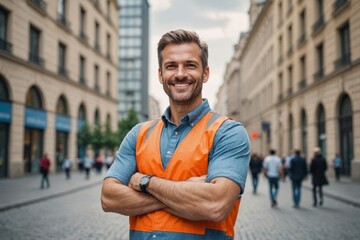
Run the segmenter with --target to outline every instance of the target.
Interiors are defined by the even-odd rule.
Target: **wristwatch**
[[[147,175],[143,176],[140,180],[139,186],[140,186],[141,191],[146,193],[147,192],[146,189],[149,184],[150,178],[154,175]]]

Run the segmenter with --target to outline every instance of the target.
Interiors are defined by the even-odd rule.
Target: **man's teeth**
[[[184,87],[190,85],[188,84],[175,84],[175,86],[180,87]]]

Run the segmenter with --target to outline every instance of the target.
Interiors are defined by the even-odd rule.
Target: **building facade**
[[[269,0],[261,4],[261,9],[249,31],[240,59],[241,105],[240,120],[245,124],[250,136],[254,136],[251,140],[251,151],[266,155],[270,148],[276,149],[279,155],[288,155],[293,149],[300,149],[309,162],[313,154],[313,147],[319,146],[329,165],[335,154],[339,153],[342,158],[342,174],[355,179],[360,179],[360,7],[360,1],[338,0],[327,1],[323,0],[310,1],[300,0]],[[252,6],[257,5],[256,1],[252,1]]]
[[[119,100],[118,105],[118,113],[119,119],[125,119],[129,109],[133,108],[137,113],[141,121],[148,119],[149,115],[148,105],[148,86],[149,44],[149,5],[147,0],[117,0],[121,8],[119,18],[119,68],[118,91]]]
[[[115,130],[117,126],[117,42],[118,30],[117,26],[118,6],[115,0],[100,1],[86,0],[58,0],[54,1],[36,0],[21,0],[17,1],[0,0],[0,146],[0,177],[13,177],[39,173],[39,160],[43,154],[47,153],[51,161],[51,172],[60,171],[62,160],[67,156],[74,161],[85,153],[83,148],[77,144],[77,132],[86,121],[91,126],[109,124]]]

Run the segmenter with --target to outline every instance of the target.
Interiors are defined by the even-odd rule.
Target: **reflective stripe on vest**
[[[194,126],[179,144],[170,160],[166,170],[163,169],[160,150],[160,143],[161,133],[164,126],[163,121],[159,120],[154,126],[152,121],[146,122],[139,130],[136,147],[136,158],[138,171],[145,174],[151,174],[166,179],[177,181],[184,181],[193,176],[201,176],[207,174],[208,170],[208,156],[212,147],[214,138],[218,129],[229,117],[217,116],[214,120],[214,113],[209,112]],[[130,229],[135,230],[148,232],[155,231],[161,231],[180,232],[194,234],[204,234],[206,229],[212,229],[226,232],[227,236],[234,237],[234,227],[239,207],[240,200],[238,200],[227,218],[220,222],[198,221],[194,221],[175,216],[162,210],[142,215],[130,217]],[[208,125],[209,121],[214,123]],[[148,134],[149,129],[152,131]]]

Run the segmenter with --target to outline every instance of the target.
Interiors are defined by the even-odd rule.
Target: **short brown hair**
[[[171,31],[164,34],[159,41],[157,49],[158,59],[159,68],[161,69],[162,61],[162,52],[165,47],[169,44],[195,43],[200,47],[201,53],[200,57],[202,62],[203,69],[205,69],[208,65],[208,46],[205,42],[201,41],[197,33],[192,31],[189,31],[181,29],[176,29],[178,30]]]

